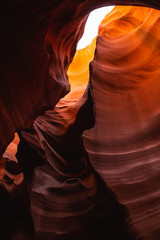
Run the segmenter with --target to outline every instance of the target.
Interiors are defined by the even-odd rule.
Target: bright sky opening
[[[89,45],[93,39],[97,36],[98,32],[98,28],[101,22],[104,18],[114,7],[115,6],[111,6],[107,7],[103,7],[93,10],[90,14],[87,20],[84,31],[82,38],[79,41],[77,45],[77,50],[82,49]]]

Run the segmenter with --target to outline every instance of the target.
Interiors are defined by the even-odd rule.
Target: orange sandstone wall
[[[3,153],[16,130],[29,128],[33,122],[34,134],[31,138],[27,131],[22,134],[30,144],[40,148],[44,150],[45,165],[36,168],[31,186],[31,206],[35,229],[38,239],[46,239],[46,236],[63,239],[63,235],[72,233],[76,230],[82,240],[86,231],[80,231],[85,219],[97,218],[100,207],[100,217],[102,221],[103,206],[107,206],[105,212],[109,217],[116,216],[111,226],[114,226],[116,217],[119,216],[120,205],[115,211],[112,197],[108,200],[106,192],[107,186],[117,195],[119,202],[128,208],[131,220],[140,236],[147,240],[159,240],[160,236],[159,225],[160,219],[159,180],[160,176],[159,167],[159,93],[160,89],[159,78],[159,37],[160,13],[157,9],[130,7],[116,7],[104,20],[100,26],[94,58],[90,65],[88,87],[82,98],[80,98],[81,89],[83,93],[88,75],[88,69],[83,76],[80,68],[76,73],[76,78],[82,77],[82,90],[74,81],[73,75],[78,66],[74,65],[76,69],[68,68],[73,58],[76,47],[76,43],[82,34],[85,22],[90,11],[99,6],[115,4],[124,5],[138,5],[160,9],[159,1],[57,1],[21,2],[17,0],[14,4],[9,2],[3,6],[4,20],[3,30],[2,69],[2,77],[0,105],[1,114],[0,139],[1,153]],[[88,61],[92,60],[94,54],[86,49],[78,57],[85,56],[84,65],[88,66]],[[126,235],[125,224],[123,223],[116,233],[122,232],[121,239],[130,239],[131,235]],[[70,103],[69,95],[60,101],[70,90],[68,75],[72,83],[71,94],[73,98]],[[81,140],[82,133],[85,152],[85,155]],[[44,114],[44,110],[51,109]]]
[[[1,120],[0,137],[1,155],[14,136],[14,132],[19,129],[24,129],[30,126],[35,118],[46,109],[55,105],[61,97],[65,96],[69,91],[69,84],[67,78],[67,69],[73,58],[75,51],[76,44],[83,31],[84,24],[90,11],[100,6],[116,4],[129,5],[137,5],[160,8],[159,1],[142,0],[138,0],[127,1],[123,0],[113,1],[103,0],[99,1],[95,0],[93,1],[89,0],[85,1],[80,0],[74,1],[69,0],[49,1],[31,1],[19,0],[13,1],[9,0],[2,3],[2,15],[1,36],[2,34],[1,43],[2,48],[1,53],[1,68],[0,109]]]

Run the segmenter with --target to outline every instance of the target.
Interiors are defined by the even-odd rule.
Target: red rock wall
[[[83,112],[83,106],[89,99],[87,90],[83,98],[74,105],[65,100],[59,103],[55,109],[42,114],[45,109],[55,105],[69,90],[67,70],[75,52],[76,43],[82,34],[83,29],[88,13],[94,8],[108,4],[137,5],[160,8],[159,1],[80,1],[66,1],[61,4],[53,1],[25,2],[16,1],[14,5],[9,2],[3,6],[4,17],[2,61],[2,83],[0,104],[1,108],[1,126],[0,130],[1,154],[10,141],[14,132],[18,129],[28,128],[36,117],[40,115],[33,124],[36,138],[31,138],[24,132],[25,139],[38,148],[42,148],[46,163],[41,167],[37,167],[33,177],[31,200],[32,213],[35,229],[39,240],[49,238],[70,240],[79,234],[79,239],[90,239],[91,230],[86,237],[87,229],[99,224],[95,220],[94,224],[89,226],[88,219],[95,218],[100,211],[100,221],[109,224],[108,219],[112,219],[110,224],[113,228],[110,233],[106,233],[105,238],[117,239],[116,233],[120,235],[119,239],[137,239],[131,230],[124,230],[127,225],[122,219],[126,212],[120,213],[121,205],[107,192],[105,184],[117,195],[119,202],[128,207],[132,222],[141,237],[147,240],[156,240],[160,239],[159,224],[160,220],[159,209],[160,204],[158,188],[159,180],[159,134],[158,130],[159,116],[159,10],[130,7],[126,8],[118,7],[103,21],[100,27],[95,56],[90,66],[90,85],[94,103],[95,127],[84,132],[83,139],[85,150],[88,154],[89,160],[84,154],[81,143],[81,136],[84,130],[93,127],[94,122],[89,103],[87,109]],[[86,218],[86,231],[80,231]],[[85,114],[78,120],[78,116],[81,111]],[[120,226],[114,235],[114,226]],[[71,182],[73,188],[68,188]],[[102,213],[104,208],[105,215],[106,219]],[[101,232],[102,228],[96,228]],[[67,236],[63,234],[72,234]]]
[[[141,5],[159,8],[160,6],[158,1],[127,1],[123,0],[117,1],[81,1],[54,1],[24,1],[17,0],[13,2],[9,0],[6,3],[4,0],[1,6],[2,10],[1,43],[1,78],[0,101],[1,121],[0,136],[1,155],[9,143],[13,139],[13,135],[16,130],[26,128],[31,125],[36,116],[47,108],[55,105],[57,101],[69,91],[69,86],[66,77],[66,70],[70,63],[75,52],[76,42],[82,33],[84,24],[87,16],[90,11],[100,6],[115,4],[130,5]]]
[[[160,235],[159,229],[160,217],[159,211],[160,207],[159,183],[160,175],[159,167],[160,163],[159,151],[160,147],[159,142],[160,138],[158,124],[159,126],[160,98],[159,94],[160,88],[160,58],[159,54],[160,32],[160,12],[149,8],[123,7],[117,7],[103,20],[99,28],[95,57],[91,64],[91,73],[90,78],[92,84],[96,115],[96,122],[95,127],[85,134],[84,139],[85,147],[92,165],[118,197],[119,201],[127,206],[130,212],[132,219],[140,233],[147,239],[159,239]]]

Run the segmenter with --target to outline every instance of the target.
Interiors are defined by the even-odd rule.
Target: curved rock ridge
[[[90,11],[99,6],[103,6],[112,4],[145,6],[160,9],[160,1],[100,1],[96,0],[80,1],[35,1],[21,2],[17,0],[14,5],[11,1],[4,5],[4,12],[8,10],[9,18],[4,16],[3,34],[4,33],[2,56],[2,76],[5,80],[0,93],[1,118],[0,133],[1,153],[3,153],[16,130],[27,129],[20,133],[20,142],[17,156],[19,163],[24,170],[31,201],[31,210],[37,239],[61,239],[65,240],[80,239],[108,239],[124,240],[139,239],[134,229],[146,240],[159,240],[160,236],[159,224],[160,220],[159,175],[159,94],[160,87],[159,78],[159,38],[160,12],[156,9],[133,7],[116,7],[104,20],[100,26],[94,58],[89,67],[89,82],[86,90],[82,96],[88,75],[87,70],[81,87],[74,86],[71,95],[57,102],[69,92],[70,85],[68,80],[67,71],[75,52],[77,42],[82,34],[85,22]],[[86,48],[81,56],[90,56],[83,62],[87,67],[93,56]],[[83,75],[82,68],[76,72],[75,79]],[[29,172],[34,165],[34,172]],[[125,207],[129,210],[129,216],[127,211]]]
[[[62,239],[66,240],[75,239],[81,240],[98,239],[96,238],[104,239],[106,238],[124,240],[138,239],[133,226],[131,224],[128,213],[124,206],[118,203],[116,196],[106,187],[103,181],[91,167],[87,154],[83,148],[81,137],[85,129],[88,129],[94,126],[93,102],[89,86],[82,97],[77,103],[63,107],[63,108],[55,106],[54,110],[46,111],[45,115],[39,116],[34,122],[32,130],[22,132],[21,140],[18,149],[17,157],[26,176],[32,174],[27,170],[28,160],[33,165],[36,157],[34,153],[30,154],[25,146],[26,142],[39,151],[36,151],[43,156],[43,164],[39,162],[34,171],[31,183],[29,186],[29,193],[31,201],[31,210],[35,231],[36,239]]]
[[[66,72],[68,67],[71,62],[76,50],[76,45],[83,32],[85,22],[89,13],[96,8],[109,5],[135,5],[151,7],[160,9],[160,3],[156,0],[134,0],[130,1],[122,0],[115,1],[109,0],[77,0],[73,2],[72,0],[49,0],[33,1],[19,0],[13,1],[10,0],[2,2],[2,16],[1,35],[3,36],[1,39],[1,73],[0,104],[1,125],[0,126],[0,154],[2,155],[9,143],[13,140],[15,132],[20,129],[24,129],[30,126],[36,117],[47,109],[52,107],[63,97],[69,92],[69,85]]]
[[[158,27],[159,11],[147,8],[127,7],[116,7],[104,20],[100,26],[95,56],[90,65],[90,81],[94,102],[95,127],[85,132],[83,136],[84,146],[94,170],[88,162],[81,149],[80,136],[86,128],[90,128],[93,123],[86,125],[91,116],[88,111],[92,107],[90,103],[83,114],[78,117],[83,105],[85,106],[87,92],[78,102],[70,104],[69,100],[63,102],[63,106],[58,104],[54,109],[37,118],[33,125],[40,146],[44,151],[47,162],[42,166],[36,167],[33,178],[30,195],[31,199],[32,215],[38,240],[47,237],[70,239],[80,233],[80,239],[87,238],[87,233],[84,229],[87,224],[84,220],[88,221],[92,215],[92,211],[103,206],[109,208],[112,214],[111,202],[115,200],[109,194],[105,194],[106,189],[95,173],[95,169],[108,186],[116,193],[119,201],[129,209],[129,213],[139,235],[147,239],[159,239],[159,217],[158,213],[159,205],[158,185],[159,173],[157,167],[159,163],[159,148],[157,126],[158,122],[159,98],[159,89],[158,85],[159,73],[159,55],[154,60],[156,64],[154,69],[151,61],[158,48]],[[106,230],[111,239],[115,239],[122,235],[122,239],[137,239],[131,230],[127,233],[122,226],[122,232],[110,233]],[[81,204],[81,209],[89,209],[78,213],[80,208],[72,206]],[[23,133],[23,137],[31,144],[27,133]],[[105,209],[104,216],[110,216],[109,212]],[[155,187],[148,185],[150,181],[155,183]],[[147,39],[152,33],[152,43]],[[103,185],[103,194],[98,194]],[[81,69],[75,69],[77,77],[77,72],[81,73]],[[144,44],[146,56],[142,53]],[[111,220],[113,228],[117,225]],[[100,220],[104,219],[100,211]],[[121,213],[119,225],[123,219]],[[75,93],[80,90],[75,87]],[[47,200],[47,207],[43,208]],[[79,186],[84,186],[80,191]],[[153,205],[150,204],[154,198]],[[86,183],[90,183],[87,188]],[[68,191],[68,182],[70,186]]]
[[[107,15],[100,25],[97,40],[96,51],[94,59],[91,63],[91,69],[90,80],[92,84],[95,107],[95,127],[84,134],[84,142],[85,150],[89,153],[89,158],[93,167],[100,175],[106,183],[116,194],[120,202],[128,207],[132,220],[140,234],[146,239],[154,240],[158,240],[160,236],[159,224],[160,222],[160,197],[159,193],[160,165],[160,136],[159,132],[160,108],[160,57],[159,53],[160,39],[160,11],[154,9],[134,7],[115,7],[109,15]]]

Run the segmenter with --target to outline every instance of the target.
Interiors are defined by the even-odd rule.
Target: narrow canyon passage
[[[78,239],[112,239],[121,240],[129,239],[160,240],[160,198],[159,189],[160,167],[159,124],[160,104],[160,51],[160,14],[158,1],[139,1],[137,4],[148,7],[126,6],[116,6],[104,19],[99,27],[98,35],[89,46],[75,53],[76,41],[80,39],[89,12],[99,6],[105,6],[106,2],[88,1],[75,2],[63,1],[51,14],[50,9],[51,3],[46,5],[42,2],[37,9],[35,5],[29,15],[34,23],[30,29],[30,41],[24,38],[26,29],[17,38],[22,40],[16,48],[7,52],[10,62],[4,59],[3,66],[8,66],[3,71],[9,85],[3,85],[3,91],[1,102],[2,117],[1,126],[1,153],[11,140],[13,132],[18,131],[20,140],[16,157],[22,169],[27,183],[31,207],[31,211],[36,239],[61,239],[65,240]],[[41,13],[44,6],[44,24],[39,20],[35,21],[35,16]],[[8,91],[10,98],[2,97]],[[138,2],[130,1],[130,5],[134,5]],[[26,72],[21,81],[17,80]],[[22,23],[27,26],[27,20]],[[21,56],[26,52],[26,58]],[[36,25],[41,22],[38,29]],[[120,3],[125,5],[125,0]]]

